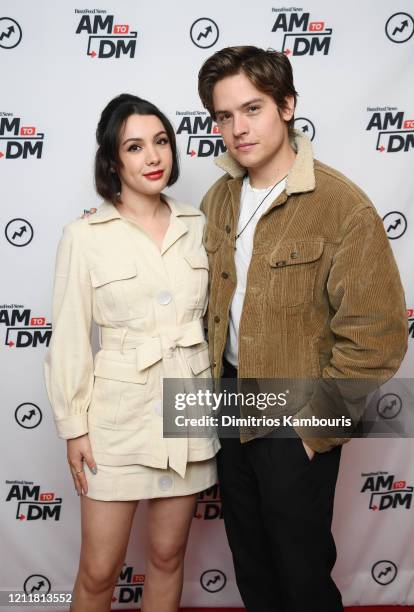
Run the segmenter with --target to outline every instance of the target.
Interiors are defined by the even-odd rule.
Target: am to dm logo
[[[0,326],[4,325],[6,330],[5,334],[4,345],[10,348],[27,348],[31,347],[35,348],[41,345],[49,346],[52,333],[52,324],[46,322],[45,316],[32,316],[31,310],[23,307],[22,305],[9,305],[5,304],[0,306]]]
[[[88,41],[86,53],[89,57],[104,59],[126,57],[135,58],[137,36],[137,31],[131,31],[130,24],[125,24],[115,23],[115,15],[107,14],[106,10],[92,9],[85,9],[81,10],[75,9],[75,14],[81,14],[76,30],[76,34],[86,34],[88,37]]]
[[[185,135],[187,138],[187,143],[186,152],[188,156],[195,157],[208,157],[212,156],[216,157],[226,151],[226,147],[219,131],[218,127],[207,113],[202,111],[186,111],[184,112],[176,111],[176,115],[180,117],[180,123],[176,133],[178,135]]]
[[[39,159],[42,157],[44,140],[44,133],[38,132],[37,127],[28,124],[22,125],[22,120],[18,117],[14,117],[13,113],[0,112],[0,159],[21,159],[34,158]]]
[[[376,150],[382,153],[386,152],[390,153],[403,152],[407,152],[414,147],[414,119],[406,118],[404,112],[395,107],[383,106],[385,107],[367,107],[367,111],[371,114],[366,129],[367,133],[374,129],[377,133]]]
[[[369,508],[374,511],[380,511],[390,509],[403,508],[407,510],[411,509],[413,494],[413,486],[407,486],[406,480],[397,480],[395,476],[387,472],[379,471],[377,472],[360,474],[364,480],[360,493],[370,493]]]
[[[223,519],[222,506],[219,485],[216,484],[206,490],[201,492],[198,497],[194,513],[194,517],[198,519],[208,520]]]
[[[328,55],[330,48],[332,33],[332,28],[327,28],[324,20],[311,20],[310,13],[301,8],[292,7],[288,9],[284,8],[272,8],[272,12],[277,14],[272,27],[272,33],[281,33],[283,37],[280,50],[288,56],[303,56],[307,55],[312,56],[316,54]]]
[[[49,520],[59,521],[62,507],[62,497],[56,497],[55,492],[41,492],[41,486],[28,481],[12,481],[6,480],[6,485],[10,485],[8,493],[5,502],[16,503],[16,520],[23,521]]]
[[[145,579],[145,575],[134,572],[134,567],[124,564],[122,571],[120,573],[119,580],[116,585],[112,599],[112,603],[118,602],[122,604],[131,603],[139,603],[142,598],[143,590]]]
[[[408,320],[409,338],[414,339],[414,309],[409,309],[407,310]]]

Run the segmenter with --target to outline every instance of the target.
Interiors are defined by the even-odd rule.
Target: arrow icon
[[[20,514],[22,515],[18,515],[20,516],[18,517],[20,521],[22,521],[26,519],[26,516],[24,514]]]
[[[202,38],[207,38],[208,34],[209,34],[212,32],[212,28],[210,24],[205,30],[203,34],[203,32],[200,32],[197,38],[197,42],[198,41]]]
[[[384,407],[384,412],[390,410],[396,406],[396,400],[392,400],[390,403],[385,406]],[[400,218],[396,223],[393,229],[397,229],[396,228],[400,221]],[[390,227],[392,227],[391,225]]]
[[[392,33],[392,36],[396,36],[394,35],[398,32],[402,33],[407,26],[408,28],[408,20],[405,20],[401,22],[401,27],[396,26]]]
[[[13,341],[9,341],[8,344],[11,349],[15,344]]]
[[[293,52],[289,49],[285,49],[284,52],[285,55],[289,55]]]
[[[0,154],[0,158],[4,157],[4,155],[1,151]]]
[[[380,146],[378,150],[382,153],[385,149],[386,148],[382,145]]]
[[[309,131],[309,127],[308,125],[304,125],[302,128],[303,133],[304,132],[308,132]]]
[[[393,224],[390,224],[387,230],[387,234],[391,229],[394,230],[401,224],[401,220],[399,217],[393,226]],[[395,399],[393,405],[395,405]],[[385,408],[388,409],[388,407]]]
[[[378,506],[372,506],[372,509],[373,511],[378,510]]]
[[[26,420],[30,420],[36,413],[34,409],[33,409],[27,414],[25,414],[22,418],[22,422],[24,422]]]
[[[0,36],[0,41],[4,39],[2,38],[10,38],[11,34],[15,32],[14,26],[9,26],[8,30],[7,28],[7,34],[6,32],[2,32],[2,33]]]
[[[95,51],[92,51],[89,55],[93,58],[95,58],[97,54]]]
[[[27,227],[25,226],[21,226],[20,231],[21,232],[15,231],[12,237],[12,241],[13,240],[17,237],[22,237],[25,232],[27,231]]]
[[[37,585],[38,586],[33,586],[31,590],[31,592],[35,591],[35,590],[39,591],[41,587],[45,585],[45,582],[43,581],[39,581]]]
[[[190,154],[192,158],[193,157],[197,155],[196,152],[197,151],[191,150]]]

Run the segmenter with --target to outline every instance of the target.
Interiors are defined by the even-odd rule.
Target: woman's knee
[[[165,544],[163,545],[151,546],[148,552],[148,561],[157,569],[165,573],[174,573],[183,565],[185,551],[185,547]]]
[[[120,570],[119,564],[114,564],[113,560],[103,559],[95,559],[93,560],[83,560],[80,565],[78,579],[84,589],[92,594],[99,594],[113,588],[116,583]]]

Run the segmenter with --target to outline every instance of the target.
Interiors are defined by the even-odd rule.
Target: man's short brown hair
[[[217,52],[205,61],[199,72],[198,79],[198,87],[199,95],[204,106],[215,120],[215,114],[213,104],[213,90],[216,83],[223,78],[243,72],[258,90],[271,96],[280,110],[286,108],[286,97],[292,96],[296,105],[298,95],[294,87],[292,67],[289,60],[283,53],[272,50],[266,50],[253,46],[236,46],[225,48]],[[287,123],[289,132],[293,131],[294,115]]]

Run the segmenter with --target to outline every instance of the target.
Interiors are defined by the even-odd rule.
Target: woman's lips
[[[162,170],[158,170],[160,171],[155,171],[150,173],[144,174],[144,177],[148,179],[148,180],[152,180],[152,181],[160,179],[163,175],[164,171]]]

